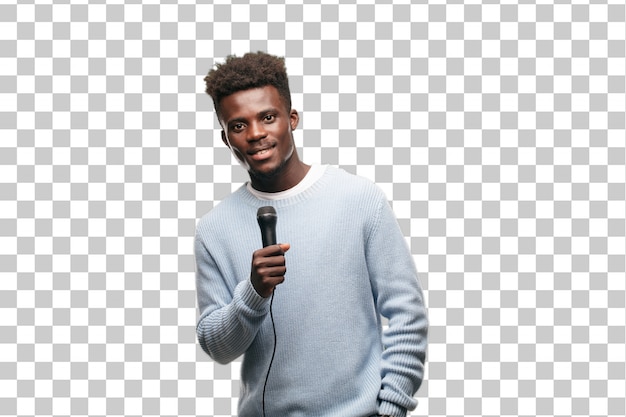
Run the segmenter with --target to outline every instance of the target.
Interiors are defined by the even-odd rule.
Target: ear
[[[291,109],[290,114],[289,114],[291,130],[296,130],[297,127],[299,123],[299,115],[296,109]]]
[[[227,147],[229,148],[231,147],[228,141],[225,133],[223,129],[221,132],[221,136],[222,140]]]

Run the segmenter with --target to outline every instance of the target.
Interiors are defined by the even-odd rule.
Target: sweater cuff
[[[393,403],[384,401],[379,404],[378,411],[379,415],[390,415],[396,417],[406,417],[407,411],[405,408],[400,407]]]
[[[264,298],[257,293],[249,279],[247,279],[240,283],[238,287],[240,291],[241,300],[245,306],[249,309],[260,313],[259,315],[266,313],[269,308],[269,298]]]

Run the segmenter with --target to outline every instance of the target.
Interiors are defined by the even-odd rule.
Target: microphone
[[[265,206],[259,208],[257,212],[257,221],[259,225],[261,232],[263,247],[277,244],[276,235],[276,229],[277,215],[274,207],[270,206]]]
[[[271,206],[263,206],[258,209],[257,214],[257,219],[261,232],[263,247],[277,244],[276,235],[276,229],[277,215],[275,209]],[[273,310],[274,291],[272,291],[269,310],[274,338],[274,342],[272,354],[265,379],[262,396],[262,416],[266,417],[265,396],[270,373],[276,352],[277,338],[275,325],[274,321]]]

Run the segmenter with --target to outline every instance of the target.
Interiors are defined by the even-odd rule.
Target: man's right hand
[[[273,292],[275,287],[284,281],[284,276],[286,272],[285,259],[284,255],[290,248],[290,244],[279,244],[268,246],[253,252],[251,272],[251,282],[257,293],[261,296],[265,298],[269,297]]]

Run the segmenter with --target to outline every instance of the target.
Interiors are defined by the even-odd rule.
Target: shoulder
[[[246,205],[245,190],[245,185],[244,185],[218,203],[200,218],[197,224],[197,231],[199,232],[203,230],[212,229],[212,230],[219,229],[221,225],[228,224],[233,224],[232,220],[240,216],[240,213]]]
[[[327,187],[329,194],[325,195],[326,205],[337,212],[349,217],[354,224],[361,222],[369,225],[376,223],[382,210],[389,205],[388,199],[382,189],[369,179],[364,177],[353,174],[339,168],[329,167],[327,172],[330,180]]]
[[[334,189],[346,198],[351,199],[382,200],[387,201],[386,196],[380,187],[377,186],[374,182],[367,178],[354,174],[348,172],[341,168],[328,166],[327,170],[327,174],[332,177],[331,183]]]

